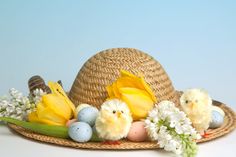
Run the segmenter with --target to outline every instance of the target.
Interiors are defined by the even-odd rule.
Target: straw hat
[[[100,52],[88,60],[83,66],[76,77],[69,94],[69,96],[76,106],[81,103],[87,103],[99,108],[108,96],[106,90],[106,86],[111,84],[119,77],[121,69],[126,70],[134,74],[138,75],[141,73],[154,92],[159,102],[163,100],[169,100],[174,102],[179,106],[179,98],[181,94],[175,90],[170,79],[165,71],[158,61],[157,61],[152,57],[136,49],[126,48],[116,48],[114,49],[110,49]],[[64,146],[68,147],[88,149],[155,149],[160,147],[154,142],[133,142],[122,140],[120,145],[101,145],[101,143],[97,142],[78,143],[68,139],[63,139],[37,134],[35,133],[15,125],[9,124],[9,127],[25,137],[43,142]],[[213,140],[214,139],[225,135],[232,131],[236,126],[236,116],[234,111],[221,102],[213,101],[213,105],[217,106],[224,110],[225,116],[223,125],[219,128],[207,131],[211,133],[208,137],[196,141],[199,143]]]
[[[111,84],[118,78],[120,74],[120,70],[126,70],[136,75],[142,74],[144,76],[145,80],[151,87],[155,94],[159,102],[163,100],[169,100],[179,104],[179,94],[175,90],[170,79],[165,71],[159,62],[152,57],[145,53],[139,50],[130,48],[115,48],[99,52],[94,56],[89,59],[83,66],[79,72],[75,80],[69,93],[69,96],[75,105],[82,103],[87,103],[95,106],[100,109],[100,106],[105,100],[108,97],[106,89],[106,86]]]

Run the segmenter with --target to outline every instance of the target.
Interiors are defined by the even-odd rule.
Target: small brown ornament
[[[36,76],[33,76],[29,79],[28,84],[29,89],[31,94],[33,94],[33,91],[38,88],[38,89],[42,89],[43,91],[47,93],[51,93],[51,92],[50,88],[46,85],[44,80],[43,79],[43,78],[38,75],[34,75]]]

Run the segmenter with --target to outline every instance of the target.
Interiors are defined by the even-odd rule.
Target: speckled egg
[[[93,107],[86,107],[84,108],[79,112],[77,117],[78,121],[82,122],[86,122],[87,123],[91,126],[94,126],[95,122],[99,112],[97,108]]]
[[[86,123],[82,122],[74,122],[76,123],[71,124],[69,128],[69,134],[70,138],[77,142],[86,142],[90,140],[92,136],[92,130],[91,126]]]
[[[145,123],[141,121],[136,121],[138,122],[133,122],[130,129],[128,134],[127,139],[134,142],[141,142],[146,140],[147,138],[147,133],[145,127]]]
[[[76,119],[79,112],[80,111],[84,108],[87,107],[91,107],[91,105],[87,104],[82,104],[78,105],[75,111]]]
[[[225,114],[223,110],[219,107],[217,106],[213,106],[212,109],[212,111],[217,111],[218,112],[223,116],[225,116]]]
[[[76,119],[70,119],[72,120],[68,120],[66,124],[66,127],[68,127],[72,124],[78,120]]]
[[[210,124],[209,128],[213,129],[218,128],[223,125],[224,120],[224,116],[219,112],[214,110],[212,112],[212,120]]]

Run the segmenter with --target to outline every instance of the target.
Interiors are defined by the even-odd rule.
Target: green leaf
[[[0,121],[3,121],[20,126],[24,128],[40,134],[55,137],[62,138],[66,139],[69,138],[68,132],[68,128],[64,126],[59,126],[43,124],[31,122],[28,122],[15,119],[7,117],[0,117]],[[93,142],[100,142],[103,140],[99,138],[96,133],[93,133],[92,137],[90,141]]]
[[[68,128],[63,126],[59,126],[49,125],[37,123],[23,121],[7,117],[0,117],[0,121],[3,121],[14,124],[18,126],[20,126],[26,129],[33,131],[33,132],[49,136],[61,138],[69,138],[68,132]]]

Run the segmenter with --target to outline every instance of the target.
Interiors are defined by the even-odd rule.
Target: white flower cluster
[[[163,101],[154,107],[154,109],[149,112],[149,115],[145,121],[146,126],[149,137],[154,141],[157,141],[160,147],[165,149],[167,151],[171,151],[177,154],[190,157],[196,155],[197,149],[196,142],[195,144],[194,140],[202,138],[201,137],[193,127],[192,127],[190,119],[186,117],[186,114],[175,107],[175,104],[169,101]]]
[[[41,89],[38,89],[38,88],[34,90],[33,93],[34,96],[32,96],[32,101],[36,104],[38,104],[40,102],[43,95],[48,94]]]
[[[35,104],[30,102],[29,98],[25,96],[23,96],[23,94],[17,90],[13,88],[9,90],[10,97],[1,97],[0,100],[0,117],[9,117],[21,120],[25,120],[27,117],[27,115],[35,109]]]

